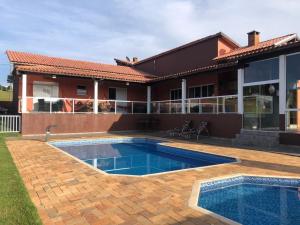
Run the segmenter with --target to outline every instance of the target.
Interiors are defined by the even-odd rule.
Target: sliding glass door
[[[269,84],[250,86],[244,87],[244,129],[261,130],[279,130],[279,87],[278,83]]]
[[[272,58],[268,59],[259,61],[251,62],[245,65],[244,72],[243,94],[244,98],[243,105],[244,103],[244,114],[243,125],[244,129],[261,130],[279,130],[279,58]]]

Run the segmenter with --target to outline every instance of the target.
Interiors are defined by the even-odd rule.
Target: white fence
[[[21,124],[21,116],[17,115],[0,115],[0,133],[18,132],[20,132]]]

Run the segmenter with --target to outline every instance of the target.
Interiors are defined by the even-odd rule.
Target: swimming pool
[[[200,196],[198,200],[198,206],[238,223],[245,225],[296,225],[300,224],[300,179],[279,178],[267,177],[242,176],[232,178],[202,183],[200,190]]]
[[[105,139],[73,141],[50,142],[50,144],[79,159],[84,162],[93,166],[110,174],[141,175],[145,175],[180,170],[191,168],[208,166],[226,163],[236,162],[237,159],[193,151],[162,145],[160,141],[142,138],[121,138],[115,139],[107,138]]]

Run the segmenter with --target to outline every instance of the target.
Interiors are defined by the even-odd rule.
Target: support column
[[[281,55],[279,58],[279,113],[281,114],[285,114],[286,106],[286,57],[285,55]]]
[[[186,79],[182,79],[182,100],[181,102],[182,114],[186,114]]]
[[[239,114],[243,114],[244,111],[243,106],[243,91],[244,75],[244,69],[242,68],[240,69],[238,69],[238,112]]]
[[[98,114],[98,81],[96,80],[94,80],[94,105],[93,103],[94,114]]]
[[[286,109],[286,56],[284,55],[280,55],[279,58],[279,112],[280,124],[280,128],[281,130],[285,130],[287,126]]]
[[[150,114],[151,112],[151,86],[147,86],[147,114]]]
[[[26,113],[27,111],[27,74],[22,74],[22,106],[21,111],[22,113]]]

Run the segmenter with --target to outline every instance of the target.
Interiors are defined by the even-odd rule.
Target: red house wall
[[[215,64],[214,58],[218,56],[229,52],[236,47],[233,43],[231,43],[226,39],[220,36],[215,36],[217,37],[207,39],[200,42],[190,43],[185,46],[174,49],[157,55],[149,58],[148,60],[143,61],[133,66],[136,68],[143,71],[160,76],[168,75],[190,70]]]
[[[170,90],[172,89],[176,89],[181,88],[181,79],[177,78],[179,79],[174,79],[161,81],[152,85],[152,100],[156,101],[163,100],[169,100],[170,98]],[[188,88],[190,87],[204,85],[214,84],[215,86],[215,95],[219,95],[218,88],[218,74],[216,73],[208,73],[204,74],[198,74],[185,78],[187,83],[187,98],[188,96]]]
[[[148,60],[135,65],[134,67],[140,70],[153,74],[160,76],[172,74],[200,67],[207,66],[213,64],[212,59],[216,57],[218,53],[218,37],[210,39],[205,41],[194,44],[187,47],[172,51],[171,52],[155,56]]]
[[[58,83],[59,89],[59,97],[64,98],[75,98],[88,99],[93,98],[94,94],[94,80],[86,78],[66,77],[62,77],[58,76],[54,79],[50,76],[39,74],[27,74],[27,96],[33,96],[33,84],[35,81],[44,82],[53,82]],[[108,99],[108,91],[109,87],[127,88],[127,99],[130,101],[146,101],[146,97],[147,91],[146,85],[140,84],[130,83],[127,87],[126,82],[108,81],[99,81],[98,88],[99,88],[98,93],[98,99]],[[77,95],[76,90],[78,85],[83,85],[87,87],[87,93],[85,96]],[[17,96],[21,98],[22,90],[22,80],[19,76],[17,88],[18,90]]]

